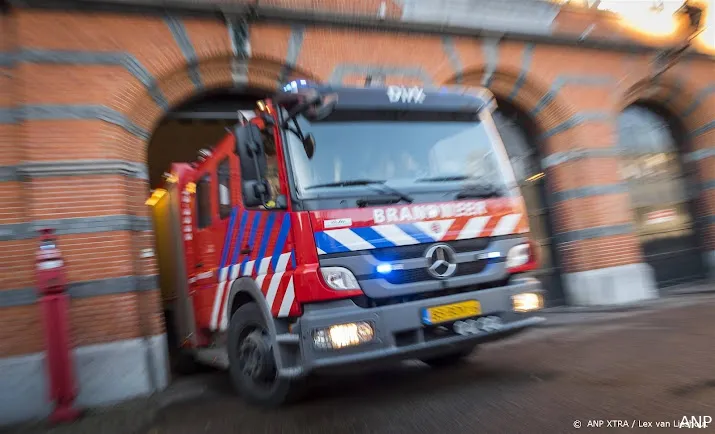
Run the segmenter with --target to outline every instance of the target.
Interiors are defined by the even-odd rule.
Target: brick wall
[[[221,20],[104,13],[15,10],[1,17],[0,51],[22,55],[0,66],[0,109],[24,107],[22,120],[0,123],[0,165],[7,169],[0,191],[0,224],[17,231],[0,239],[0,290],[28,296],[33,285],[32,255],[36,242],[21,224],[46,221],[66,228],[59,241],[68,261],[70,281],[81,295],[72,300],[73,340],[82,345],[161,333],[160,299],[152,278],[158,272],[153,258],[141,258],[140,252],[154,245],[144,201],[149,189],[146,173],[147,143],[166,110],[205,90],[226,88],[238,83],[270,91],[292,76],[327,81],[341,77],[346,84],[361,84],[365,71],[387,68],[388,83],[487,85],[498,97],[507,99],[534,117],[539,128],[542,157],[556,161],[546,169],[550,190],[561,193],[621,183],[616,156],[558,160],[576,150],[592,154],[612,148],[616,141],[616,115],[629,99],[647,97],[684,116],[701,184],[715,183],[715,141],[712,60],[692,60],[677,66],[656,84],[645,84],[651,56],[513,41],[365,31],[345,28],[307,27],[262,23],[250,25],[250,55],[247,78],[238,77],[243,53],[235,53],[225,23]],[[633,232],[585,236],[583,230],[623,225],[633,220],[627,194],[609,193],[561,201],[552,208],[557,235],[568,235],[559,243],[565,273],[642,262],[642,253]],[[0,309],[0,357],[41,350],[37,307],[23,301]],[[374,16],[382,2],[267,0],[263,4]],[[556,21],[562,34],[580,34],[588,20]],[[701,205],[702,216],[715,216],[715,202],[711,191],[703,190]],[[399,2],[387,1],[386,18],[399,17]],[[708,246],[715,250],[715,227],[711,223],[706,232]],[[603,37],[622,38],[606,31]],[[123,278],[145,276],[133,282]]]

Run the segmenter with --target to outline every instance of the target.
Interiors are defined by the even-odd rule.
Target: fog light
[[[372,324],[368,322],[356,322],[350,323],[335,325],[322,329],[315,330],[313,333],[314,347],[321,349],[337,349],[364,344],[374,339],[374,328]]]
[[[543,308],[543,299],[541,295],[537,293],[520,293],[512,296],[513,310],[516,312],[526,312],[538,310]]]

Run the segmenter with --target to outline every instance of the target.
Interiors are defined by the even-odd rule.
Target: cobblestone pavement
[[[715,297],[699,297],[699,302],[593,324],[575,324],[563,327],[537,329],[509,341],[486,345],[462,366],[439,371],[415,362],[358,375],[334,376],[322,379],[311,388],[309,399],[293,406],[277,410],[263,410],[249,407],[233,394],[224,373],[212,374],[209,383],[213,393],[199,400],[174,405],[162,410],[148,434],[248,433],[371,433],[407,434],[426,433],[499,433],[628,432],[638,429],[642,432],[671,432],[675,429],[656,428],[656,423],[680,421],[685,416],[715,416]],[[652,427],[612,428],[605,421],[602,428],[587,428],[588,420],[619,420],[642,425],[653,423]],[[715,432],[715,423],[700,432]]]

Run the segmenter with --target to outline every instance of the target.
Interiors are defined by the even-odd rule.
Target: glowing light
[[[623,21],[624,25],[630,27],[634,30],[646,33],[655,36],[666,36],[675,33],[678,28],[677,20],[673,15],[676,10],[682,5],[682,1],[665,0],[661,3],[650,0],[642,1],[630,1],[604,0],[599,4],[599,9],[610,11],[619,15]]]
[[[376,268],[378,273],[383,274],[387,274],[391,272],[393,268],[392,268],[391,264],[379,264]]]
[[[668,39],[678,34],[686,23],[687,18],[674,16],[675,12],[683,5],[683,0],[665,0],[661,1],[645,0],[634,0],[630,1],[616,0],[602,0],[597,8],[615,13],[620,17],[622,25],[626,28],[647,37],[664,39]],[[708,0],[709,5],[701,1],[692,3],[703,8],[702,27],[704,31],[694,40],[694,44],[709,48],[715,48],[715,21],[711,12],[715,5],[715,1]]]
[[[146,200],[145,205],[150,206],[154,206],[167,192],[166,190],[159,188],[160,189],[155,189],[152,193],[152,195]]]
[[[174,183],[178,182],[178,177],[176,174],[172,173],[166,173],[166,171],[163,175],[167,183]]]
[[[315,330],[313,333],[314,346],[319,349],[330,350],[328,349],[336,350],[347,347],[359,345],[372,341],[374,338],[375,331],[373,326],[370,322],[364,321],[359,322],[334,325],[327,328]]]
[[[533,175],[525,180],[528,182],[532,182],[544,177],[546,175],[543,173],[544,172]]]
[[[185,189],[188,193],[193,194],[196,192],[196,184],[192,182],[188,182],[190,183],[187,183]]]
[[[542,309],[544,306],[544,302],[543,298],[541,294],[533,293],[521,293],[512,296],[513,311],[518,312],[528,312]]]

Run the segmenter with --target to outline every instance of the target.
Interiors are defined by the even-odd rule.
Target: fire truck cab
[[[252,403],[275,405],[285,402],[308,375],[325,369],[414,357],[434,366],[448,365],[468,356],[479,343],[504,338],[542,322],[534,313],[544,306],[540,282],[523,274],[537,267],[536,248],[529,240],[527,214],[508,159],[491,116],[496,102],[487,90],[430,90],[414,87],[355,88],[320,86],[295,80],[270,99],[258,101],[255,111],[241,115],[234,129],[195,162],[172,164],[163,188],[155,190],[147,203],[152,205],[162,292],[175,345],[192,359],[227,368],[237,391]]]

